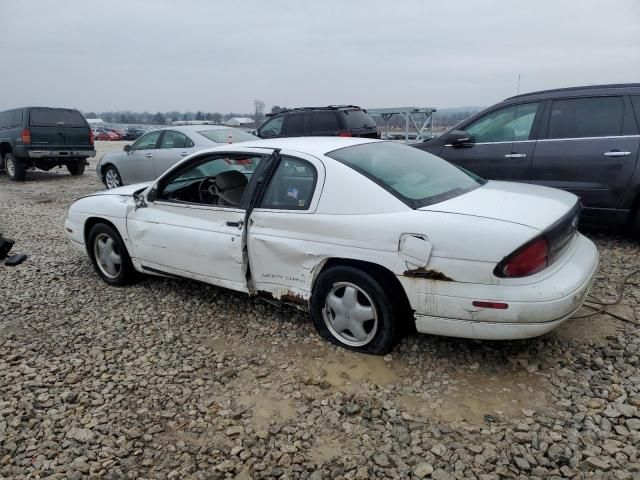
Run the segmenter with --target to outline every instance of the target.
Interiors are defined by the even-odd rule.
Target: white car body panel
[[[276,210],[257,208],[252,212],[247,236],[248,260],[255,292],[301,306],[308,305],[315,279],[328,259],[344,259],[369,262],[386,268],[398,278],[415,313],[417,331],[434,334],[489,339],[524,338],[541,334],[557,326],[582,304],[596,271],[598,256],[595,246],[585,237],[576,234],[555,263],[534,275],[521,278],[499,278],[492,274],[498,261],[541,233],[574,206],[577,198],[567,192],[529,185],[492,182],[450,200],[414,210],[355,170],[323,155],[337,148],[371,142],[376,140],[314,137],[266,140],[204,150],[184,159],[216,152],[271,153],[271,148],[281,148],[281,153],[310,161],[319,172],[315,192],[309,210]],[[85,225],[92,218],[104,218],[115,226],[122,237],[136,269],[146,273],[176,275],[251,293],[244,276],[241,242],[243,229],[226,224],[244,220],[243,209],[201,205],[182,205],[160,200],[137,209],[132,194],[151,185],[139,184],[106,191],[80,199],[71,206],[66,224],[73,246],[83,250]],[[474,300],[505,302],[510,305],[505,311],[472,306]]]

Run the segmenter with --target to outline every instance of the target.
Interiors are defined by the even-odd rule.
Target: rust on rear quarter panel
[[[453,279],[447,276],[443,273],[439,271],[432,269],[427,269],[423,267],[419,267],[419,268],[408,270],[403,273],[404,276],[415,278],[420,278],[433,280],[446,281],[454,281]]]

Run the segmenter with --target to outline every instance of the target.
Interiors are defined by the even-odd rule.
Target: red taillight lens
[[[23,144],[30,144],[31,142],[31,135],[29,129],[26,128],[22,130],[21,135],[21,139]]]
[[[94,145],[94,133],[92,129],[89,129],[89,141],[90,145]]]
[[[531,242],[504,259],[496,268],[495,272],[498,277],[521,277],[534,274],[545,268],[548,264],[548,242],[546,238],[542,237]]]
[[[338,135],[341,137],[352,137],[352,134],[349,132],[343,132]]]

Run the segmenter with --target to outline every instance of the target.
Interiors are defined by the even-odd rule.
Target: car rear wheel
[[[5,169],[10,180],[13,181],[24,181],[26,174],[26,165],[16,159],[13,154],[7,153],[4,157],[4,161]]]
[[[105,282],[112,285],[125,285],[132,282],[135,278],[135,270],[122,239],[115,229],[108,225],[99,223],[92,228],[89,235],[88,244],[88,249],[90,257],[96,271]]]
[[[340,346],[365,353],[374,354],[384,354],[389,352],[397,342],[400,331],[396,318],[393,300],[388,296],[387,291],[377,279],[362,270],[347,266],[335,266],[324,271],[318,276],[311,300],[311,312],[315,327],[322,337]]]
[[[83,175],[86,167],[85,160],[81,160],[74,163],[68,164],[67,163],[67,168],[70,174],[76,176]]]
[[[108,189],[116,188],[122,186],[122,181],[118,171],[115,167],[109,166],[105,171],[104,178],[104,182]]]

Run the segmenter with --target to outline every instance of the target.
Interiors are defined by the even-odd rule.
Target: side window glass
[[[526,104],[516,105],[497,110],[486,115],[465,128],[467,132],[472,135],[477,143],[500,142],[524,140],[529,139],[534,120],[538,109],[539,103],[530,103]]]
[[[306,161],[289,157],[283,157],[265,193],[261,206],[262,208],[292,210],[308,210],[314,193],[317,176],[316,170],[313,165]]]
[[[162,187],[158,198],[170,201],[185,203],[231,207],[239,207],[250,179],[262,158],[261,156],[249,157],[235,157],[209,157],[188,166],[174,173]]]
[[[317,112],[311,114],[311,129],[312,133],[327,132],[333,132],[337,131],[341,129],[337,116],[335,112]]]
[[[267,137],[277,136],[281,134],[282,130],[283,123],[285,116],[283,115],[270,120],[260,129],[260,136]]]
[[[553,101],[549,122],[548,138],[576,138],[610,136],[621,135],[624,116],[624,101],[622,97],[593,97],[591,98],[583,98],[556,100]]]
[[[160,148],[185,148],[186,144],[189,139],[183,134],[179,132],[173,131],[165,131],[164,135],[161,142]]]
[[[158,139],[161,135],[161,131],[155,131],[147,134],[143,136],[134,143],[131,148],[132,150],[155,149]]]
[[[287,135],[298,135],[303,133],[303,127],[305,114],[296,114],[288,116],[286,124],[285,133]]]

